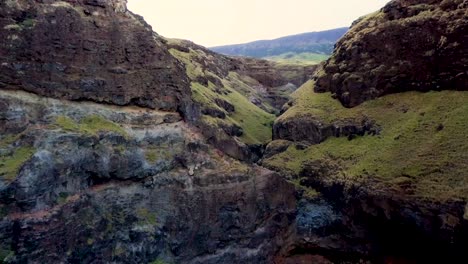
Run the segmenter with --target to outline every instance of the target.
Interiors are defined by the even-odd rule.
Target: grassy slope
[[[307,52],[299,53],[292,52],[288,52],[286,53],[274,56],[264,57],[264,59],[270,60],[282,63],[287,63],[300,64],[309,65],[318,64],[324,61],[329,58],[329,56],[324,54],[320,54]]]
[[[468,198],[468,174],[466,162],[468,158],[468,101],[468,92],[450,91],[421,93],[410,92],[388,95],[378,99],[366,102],[352,109],[342,107],[329,93],[319,94],[313,92],[313,82],[309,82],[293,95],[296,99],[295,105],[282,116],[279,120],[304,116],[309,116],[328,122],[338,119],[349,118],[361,119],[364,115],[375,121],[382,129],[381,135],[375,136],[366,135],[350,141],[346,138],[330,138],[321,144],[311,146],[303,151],[291,146],[288,150],[265,161],[265,165],[281,169],[283,167],[292,172],[299,173],[305,162],[316,161],[334,164],[340,168],[336,175],[331,176],[346,180],[375,180],[388,186],[398,188],[403,186],[408,193],[425,198],[445,199]]]
[[[202,105],[220,110],[226,113],[226,119],[215,118],[208,116],[204,116],[203,120],[207,123],[218,126],[220,123],[233,124],[240,126],[243,130],[243,134],[239,139],[247,144],[263,144],[268,143],[271,139],[272,134],[271,129],[275,116],[267,112],[250,102],[248,98],[249,94],[255,93],[254,89],[245,81],[246,77],[239,76],[237,73],[231,72],[227,77],[223,78],[205,69],[197,62],[200,58],[206,62],[210,61],[209,55],[205,54],[203,51],[190,49],[190,52],[184,52],[174,49],[170,49],[171,54],[185,64],[188,76],[192,79],[192,85],[193,99]],[[200,76],[211,76],[221,79],[224,86],[223,93],[216,92],[216,88],[214,84],[210,82],[207,87],[195,81]],[[235,112],[229,113],[220,107],[215,102],[216,98],[222,99],[232,104],[235,108]],[[270,105],[264,107],[273,109]]]

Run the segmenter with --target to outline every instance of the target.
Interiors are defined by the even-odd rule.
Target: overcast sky
[[[385,5],[389,0],[128,0],[128,8],[133,12],[143,16],[152,26],[154,31],[166,37],[187,39],[208,47],[219,45],[243,43],[256,40],[277,38],[288,35],[348,26],[357,18],[377,10]]]

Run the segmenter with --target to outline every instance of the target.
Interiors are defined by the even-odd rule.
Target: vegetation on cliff
[[[309,118],[326,124],[340,120],[373,120],[379,128],[380,134],[351,137],[331,137],[320,144],[299,148],[293,144],[284,152],[265,160],[264,164],[272,168],[289,171],[296,175],[300,174],[303,169],[311,164],[319,164],[331,168],[327,177],[332,181],[346,181],[358,184],[365,182],[382,183],[389,187],[420,197],[441,199],[460,198],[468,198],[468,183],[466,179],[466,165],[464,161],[468,159],[468,105],[468,92],[455,91],[412,92],[393,94],[369,101],[351,109],[343,107],[338,100],[333,99],[330,93],[314,93],[314,82],[310,81],[292,95],[295,99],[293,105],[277,122],[300,118]]]
[[[205,53],[203,50],[199,49],[190,48],[186,51],[181,51],[174,48],[170,50],[171,54],[184,63],[186,67],[187,74],[192,81],[192,97],[201,107],[204,114],[202,121],[209,125],[213,125],[216,127],[223,127],[237,128],[238,133],[230,136],[238,136],[245,144],[267,144],[271,139],[271,129],[275,116],[267,111],[274,112],[274,107],[263,101],[261,105],[257,105],[250,101],[248,97],[259,97],[258,92],[246,80],[248,76],[242,76],[232,71],[228,71],[224,74],[219,72],[217,68],[211,69],[204,64],[214,59],[213,55]]]
[[[119,134],[123,136],[127,136],[126,131],[119,125],[106,119],[101,116],[95,115],[91,115],[83,118],[78,122],[76,122],[72,119],[66,116],[59,116],[56,118],[55,125],[66,131],[92,135],[97,135],[101,132],[113,132]]]
[[[12,154],[4,154],[0,153],[0,179],[10,182],[14,180],[17,176],[20,171],[22,165],[35,153],[35,149],[33,147],[25,146],[23,147],[19,147],[11,150]],[[1,146],[0,149],[1,151]]]

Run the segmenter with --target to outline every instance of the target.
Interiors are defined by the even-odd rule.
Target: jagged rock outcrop
[[[322,96],[318,94],[314,93],[315,82],[309,81],[291,96],[292,98],[283,108],[284,114],[275,120],[273,127],[273,140],[286,140],[294,142],[304,142],[308,144],[318,144],[332,137],[346,137],[350,140],[358,136],[371,135],[378,135],[380,132],[380,127],[374,120],[364,113],[342,117],[326,112],[341,107],[339,103],[332,100],[328,99],[328,95]],[[329,106],[324,103],[328,101],[332,101]],[[321,103],[325,105],[324,109],[320,109],[322,107]],[[308,112],[317,112],[315,115]],[[318,106],[313,104],[318,102]],[[318,99],[319,95],[323,98]]]
[[[354,120],[348,120],[338,121],[331,124],[325,123],[320,120],[315,120],[308,118],[300,119],[302,118],[294,118],[296,119],[276,122],[273,127],[273,139],[279,139],[297,142],[304,141],[314,144],[318,144],[331,137],[347,137],[350,139],[357,136],[363,136],[366,134],[372,134],[374,135],[378,133],[378,129],[371,121],[363,119],[360,123]]]
[[[40,95],[77,101],[84,100],[121,105],[136,105],[156,109],[186,112],[190,102],[190,85],[181,64],[171,56],[159,37],[143,19],[126,10],[125,1],[47,1],[9,0],[0,2],[0,38],[4,41],[0,42],[0,88],[29,91]]]
[[[0,94],[0,117],[7,122],[0,122],[0,259],[8,263],[21,263],[35,261],[43,263],[98,263],[105,262],[128,263],[148,263],[156,260],[180,263],[212,263],[244,261],[251,263],[269,262],[283,244],[295,213],[294,189],[278,175],[259,167],[246,165],[227,157],[221,152],[214,150],[197,130],[188,126],[177,112],[164,112],[134,107],[118,107],[86,102],[75,102],[46,98],[25,92],[2,90]]]
[[[400,1],[396,0],[391,2],[379,11],[361,18],[355,22],[348,33],[337,43],[333,56],[326,62],[322,71],[318,75],[315,90],[319,92],[331,91],[345,106],[352,107],[363,102],[386,94],[413,90],[422,91],[447,89],[460,90],[468,90],[468,47],[464,43],[468,43],[468,21],[467,17],[468,3],[462,0],[408,0]]]

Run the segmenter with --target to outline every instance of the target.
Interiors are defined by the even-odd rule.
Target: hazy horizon
[[[384,6],[389,0],[292,0],[286,3],[278,0],[201,0],[197,1],[177,0],[128,0],[128,7],[131,11],[144,17],[157,33],[166,37],[186,39],[208,47],[224,45],[245,43],[258,40],[272,39],[309,32],[326,30],[350,26],[353,21],[359,17],[375,11]]]

